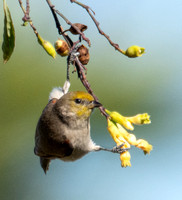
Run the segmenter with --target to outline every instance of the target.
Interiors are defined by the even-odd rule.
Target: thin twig
[[[52,4],[50,0],[46,0],[52,12],[53,16],[55,20],[56,26],[58,29],[59,35],[60,33],[63,34],[64,39],[66,34],[63,33],[65,32],[61,32],[60,28],[60,24],[56,15],[56,13],[64,19],[66,23],[74,28],[78,33],[79,34],[81,35],[82,39],[86,41],[90,47],[91,45],[90,41],[89,39],[85,37],[84,33],[79,30],[78,27],[73,24],[61,13],[57,10],[56,10],[54,5]]]
[[[86,37],[85,38],[85,34],[79,30],[79,28],[73,24],[61,13],[57,10],[54,11],[63,18],[67,24],[73,27],[78,33],[79,34],[81,35],[82,39],[86,41],[87,42],[90,47],[91,45],[91,44],[90,40]]]
[[[64,31],[59,21],[55,12],[54,5],[53,6],[50,0],[46,0],[49,7],[51,11],[54,18],[55,24],[56,22],[56,27],[58,31],[58,34],[63,35],[64,39],[65,39],[69,46],[70,48],[73,44],[73,43],[69,36],[65,33],[64,32]]]
[[[24,17],[21,19],[25,22],[29,22],[30,25],[37,37],[38,35],[38,33],[34,25],[33,24],[31,19],[29,15],[29,8],[30,10],[29,4],[29,0],[27,0],[26,5],[26,11],[25,8],[23,6],[22,1],[20,0],[18,0],[21,8],[24,14]]]
[[[99,101],[97,96],[96,96],[91,88],[89,83],[87,79],[86,80],[86,76],[81,65],[82,65],[79,60],[77,56],[75,59],[75,63],[76,67],[80,74],[80,79],[82,83],[88,92],[89,93],[91,94],[96,101]],[[102,106],[98,108],[100,109],[100,111],[104,117],[105,116],[107,119],[109,115],[105,112],[105,108]]]
[[[56,13],[61,16],[62,15],[67,22],[69,24],[74,27],[77,31],[77,27],[76,27],[63,16],[59,11],[55,10],[53,5],[52,5],[50,0],[46,0],[52,12],[56,24],[57,30],[58,28],[58,33],[63,35],[64,39],[67,41],[70,48],[74,48],[77,43],[73,43],[72,41],[67,34],[63,33],[64,31],[62,27],[59,22],[58,17],[57,19]],[[98,101],[98,99],[91,88],[86,78],[86,76],[83,69],[84,69],[77,56],[75,58],[75,66],[80,80],[88,92],[89,93],[91,94],[96,101]],[[30,25],[34,31],[35,34],[38,35],[38,33],[31,20],[29,14],[29,0],[27,0],[26,9],[26,11],[24,8],[21,0],[18,0],[21,8],[25,16],[25,20],[27,16],[29,20],[28,21]],[[105,111],[105,108],[102,106],[99,108],[101,113],[102,113],[107,119],[108,115]],[[68,56],[67,63],[67,80],[69,80],[69,67],[70,63],[69,62],[69,57],[71,56]],[[78,30],[79,33],[82,37],[84,40],[84,34]]]
[[[29,18],[30,8],[29,1],[30,0],[26,0],[26,16],[28,20]]]
[[[21,8],[24,14],[26,14],[26,10],[24,9],[23,4],[21,0],[18,0]]]
[[[69,22],[65,16],[54,8],[56,6],[52,5],[52,4],[50,0],[46,0],[50,8],[54,18],[56,24],[57,30],[58,28],[58,33],[63,35],[64,38],[67,42],[67,37],[71,40],[71,44],[68,42],[69,47],[73,49],[75,46],[77,44],[72,42],[72,41],[67,35],[64,31],[56,15],[56,13],[62,17],[66,22],[68,24],[74,27],[82,37],[84,40],[84,34],[76,27],[70,22]],[[75,65],[78,76],[78,77],[88,92],[89,93],[93,96],[96,101],[98,101],[98,100],[97,96],[96,96],[91,88],[89,83],[88,82],[86,78],[86,76],[83,70],[82,64],[80,62],[77,56],[75,58]],[[69,76],[70,60],[70,54],[67,59],[67,80],[69,80]],[[105,108],[102,106],[99,108],[101,113],[102,113],[107,119],[108,115],[105,111]],[[92,12],[94,13],[93,10]]]
[[[29,22],[30,21],[29,12],[30,14],[30,9],[29,0],[26,0],[26,11],[23,7],[24,17],[21,19],[25,22]],[[23,5],[21,1],[19,1],[19,2],[21,6],[22,8],[23,6]]]
[[[90,7],[75,0],[70,0],[71,3],[75,3],[85,9],[88,13],[92,19],[96,26],[100,34],[104,36],[115,49],[116,50],[123,54],[125,54],[125,51],[121,49],[120,49],[119,45],[113,42],[108,35],[104,33],[101,29],[99,25],[99,23],[95,18],[93,15],[94,14],[95,16],[95,13]],[[92,12],[92,13],[90,12],[91,10]]]

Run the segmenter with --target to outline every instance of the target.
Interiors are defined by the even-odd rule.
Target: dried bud
[[[81,32],[85,32],[83,31],[87,30],[87,26],[83,24],[77,23],[72,24],[77,27]],[[69,30],[72,34],[76,35],[80,34],[76,31],[78,30],[75,30],[75,29],[72,25]]]
[[[66,41],[59,39],[55,42],[55,48],[57,53],[62,56],[67,56],[69,53],[69,47]]]
[[[77,51],[79,52],[79,57],[78,55],[79,60],[83,65],[87,65],[89,61],[90,57],[88,48],[87,48],[83,45],[81,45],[78,49]]]
[[[131,58],[133,58],[142,56],[145,52],[145,48],[134,45],[130,47],[126,50],[125,55]]]

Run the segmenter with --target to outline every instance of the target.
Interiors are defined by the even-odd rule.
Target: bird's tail
[[[40,157],[40,162],[41,166],[43,169],[46,175],[47,170],[49,169],[49,165],[51,160],[43,157]]]

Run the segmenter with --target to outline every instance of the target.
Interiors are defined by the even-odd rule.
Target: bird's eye
[[[81,103],[81,99],[75,99],[75,103],[80,104]]]

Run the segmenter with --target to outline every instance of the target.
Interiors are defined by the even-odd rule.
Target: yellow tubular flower
[[[127,151],[123,152],[121,155],[120,153],[121,166],[123,167],[127,167],[127,166],[131,167],[130,159],[131,157],[129,152]]]
[[[130,134],[130,132],[127,137],[127,141],[132,145],[136,145],[136,136],[134,134]],[[125,137],[125,139],[126,139],[126,138]]]
[[[122,125],[129,130],[134,130],[134,128],[130,121],[128,119],[117,112],[114,112],[116,111],[110,112],[110,111],[106,109],[106,111],[105,109],[106,113],[110,115],[112,121],[113,121]]]
[[[123,127],[123,126],[118,123],[116,123],[116,125],[123,137],[125,137],[129,134]]]
[[[121,148],[130,148],[130,146],[128,142],[123,138],[123,134],[124,136],[125,134],[126,133],[122,134],[122,133],[112,121],[108,119],[107,122],[108,120],[108,130],[110,133],[114,141],[116,142],[117,146],[118,146],[124,143],[124,146]],[[120,154],[121,166],[124,167],[131,166],[130,159],[131,157],[129,152],[127,151],[124,152]]]
[[[143,150],[144,152],[144,154],[149,154],[152,149],[153,149],[152,145],[150,145],[147,141],[142,139],[138,139],[136,142],[136,145],[135,146]]]
[[[107,120],[108,126],[107,128],[111,136],[118,146],[124,143],[127,143],[125,139],[123,137],[121,133],[114,123],[109,119]]]
[[[151,122],[150,117],[151,116],[147,114],[149,113],[144,113],[142,114],[138,114],[135,116],[131,117],[127,117],[128,120],[132,123],[138,125],[146,124],[150,124]]]
[[[116,124],[119,130],[124,138],[128,143],[132,145],[136,145],[136,136],[133,134],[128,133],[121,125],[117,123],[118,124]]]

